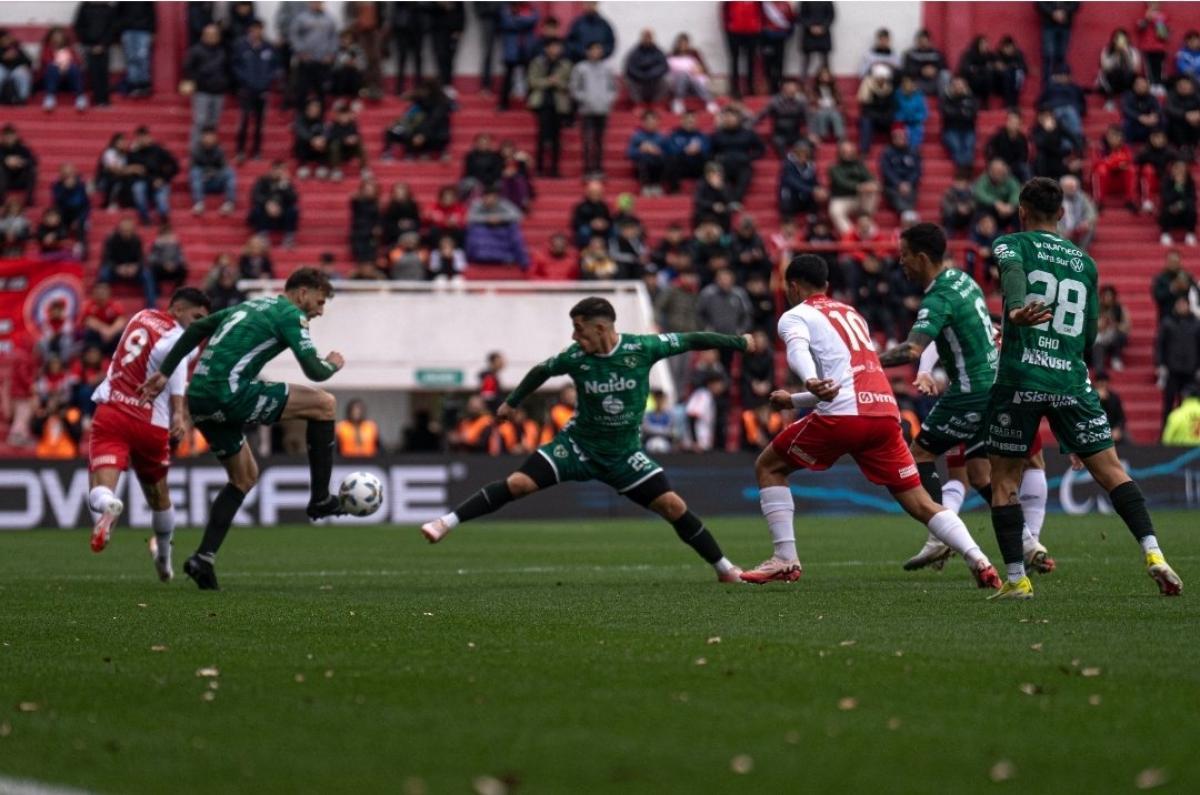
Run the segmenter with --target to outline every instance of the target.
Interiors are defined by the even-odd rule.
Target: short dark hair
[[[916,224],[903,231],[900,236],[914,253],[926,255],[933,264],[940,264],[944,258],[947,244],[946,237],[942,229],[934,223],[925,222]]]
[[[605,319],[611,322],[616,322],[616,313],[614,307],[607,299],[593,296],[579,301],[570,311],[570,317],[584,320]]]
[[[177,288],[171,296],[169,301],[168,306],[182,302],[211,311],[212,307],[211,301],[208,295],[202,291],[194,287],[185,287]]]
[[[1057,181],[1046,177],[1035,177],[1025,184],[1020,193],[1019,203],[1034,220],[1045,221],[1054,220],[1062,206],[1063,200],[1062,189]]]
[[[786,270],[785,277],[786,281],[798,281],[816,288],[824,288],[828,282],[828,264],[823,258],[810,254],[802,254],[793,258]]]
[[[323,291],[327,297],[333,297],[334,289],[328,274],[318,269],[310,267],[301,267],[292,273],[285,282],[285,291],[288,292],[303,288],[313,289]]]

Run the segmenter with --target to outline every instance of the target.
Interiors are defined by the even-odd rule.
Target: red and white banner
[[[17,346],[24,346],[41,338],[51,321],[50,315],[52,307],[58,322],[64,322],[73,326],[78,317],[83,299],[83,267],[79,262],[49,261],[30,259],[0,259],[0,355],[11,354]]]

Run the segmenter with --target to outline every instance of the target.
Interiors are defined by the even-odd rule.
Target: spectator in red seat
[[[431,43],[438,82],[450,92],[454,92],[453,84],[454,62],[465,26],[465,2],[437,2],[426,8]]]
[[[202,216],[205,211],[205,195],[217,193],[225,196],[220,208],[221,215],[230,215],[233,211],[236,197],[237,179],[233,168],[228,164],[215,128],[208,128],[202,134],[198,146],[192,150],[189,174],[193,214]]]
[[[358,101],[360,95],[364,95],[365,73],[367,65],[366,53],[357,42],[353,30],[345,29],[338,34],[338,46],[333,58],[330,74],[330,92],[334,97],[344,100]]]
[[[403,116],[385,130],[383,157],[390,160],[392,146],[399,144],[403,146],[405,156],[424,159],[430,156],[446,159],[451,136],[451,119],[452,103],[440,86],[430,78],[421,82],[411,93],[412,103]]]
[[[806,140],[801,140],[796,142],[781,165],[778,194],[778,208],[781,219],[789,221],[799,214],[811,215],[819,211],[819,206],[829,199],[829,192],[819,184],[819,175],[815,164],[812,159],[812,145]]]
[[[546,250],[535,252],[530,277],[537,280],[562,281],[573,281],[579,279],[578,257],[570,249],[567,235],[561,232],[551,234]]]
[[[707,217],[701,219],[695,226],[692,239],[689,246],[691,266],[698,275],[702,284],[710,283],[712,274],[720,262],[729,263],[732,253],[728,235],[724,234],[715,219]]]
[[[1172,313],[1164,318],[1159,327],[1155,345],[1155,362],[1158,388],[1163,391],[1162,419],[1164,426],[1167,418],[1186,386],[1196,381],[1196,374],[1200,369],[1200,319],[1194,315],[1186,297],[1180,296],[1175,300]]]
[[[82,344],[98,346],[106,355],[111,355],[115,350],[128,319],[123,313],[120,306],[113,300],[110,285],[104,281],[98,281],[93,285],[90,298],[83,304],[80,315]]]
[[[941,140],[956,167],[972,169],[974,164],[976,136],[976,122],[980,106],[979,100],[973,96],[965,79],[960,76],[955,76],[939,100],[942,128]]]
[[[1123,28],[1117,28],[1112,33],[1109,41],[1101,51],[1099,70],[1096,83],[1100,93],[1106,97],[1105,110],[1114,110],[1115,100],[1125,94],[1132,86],[1135,78],[1143,72],[1142,55],[1130,40],[1128,32]]]
[[[1168,94],[1165,105],[1168,139],[1176,146],[1182,149],[1190,160],[1194,158],[1196,149],[1200,142],[1200,95],[1197,91],[1195,78],[1181,75],[1176,80],[1174,87]]]
[[[296,90],[294,100],[296,107],[303,106],[310,96],[315,97],[323,107],[333,60],[337,50],[337,24],[324,10],[324,4],[320,2],[309,2],[294,17],[286,34],[296,60],[294,72]]]
[[[275,278],[275,272],[269,250],[269,240],[265,237],[257,234],[249,236],[238,259],[237,270],[241,278],[248,279],[266,279]]]
[[[722,24],[728,49],[729,65],[729,92],[733,98],[743,97],[743,74],[745,79],[744,86],[746,95],[755,95],[754,71],[759,49],[759,41],[763,25],[763,18],[761,2],[726,2],[721,4]]]
[[[533,185],[524,168],[524,163],[516,156],[511,156],[506,159],[497,187],[502,197],[516,206],[524,214],[529,212],[534,195]]]
[[[669,138],[659,130],[659,116],[652,110],[648,110],[643,113],[641,126],[632,134],[627,149],[627,155],[631,161],[643,196],[663,195],[663,183],[671,154]]]
[[[878,135],[886,135],[890,130],[895,118],[895,93],[891,77],[892,72],[885,64],[876,64],[868,75],[861,81],[857,94],[857,100],[859,108],[859,131],[858,140],[860,153],[865,154],[869,151],[873,139]]]
[[[765,155],[766,149],[760,137],[747,125],[746,120],[738,110],[727,108],[721,112],[718,127],[711,136],[711,149],[713,161],[721,165],[729,191],[732,209],[739,209],[753,177],[753,163]]]
[[[464,197],[475,197],[484,189],[495,186],[503,172],[504,161],[492,136],[487,133],[480,133],[475,138],[472,147],[464,157],[462,177],[459,184],[460,195]]]
[[[715,114],[720,110],[709,87],[709,73],[701,53],[691,45],[690,37],[685,33],[680,33],[675,38],[671,53],[667,58],[668,68],[668,84],[672,98],[671,112],[680,116],[686,111],[685,100],[690,96],[694,96],[704,102],[708,112]]]
[[[1148,76],[1154,91],[1161,92],[1163,84],[1163,68],[1167,52],[1167,46],[1170,36],[1168,17],[1159,2],[1147,2],[1144,13],[1136,22],[1137,46],[1145,58]]]
[[[1057,119],[1049,109],[1043,109],[1038,112],[1036,124],[1032,132],[1032,142],[1034,149],[1033,176],[1047,177],[1056,180],[1069,173],[1078,175],[1082,170],[1080,152],[1075,138],[1060,126]]]
[[[617,85],[615,72],[604,63],[604,46],[599,42],[592,42],[587,49],[587,59],[575,64],[571,72],[570,93],[576,104],[581,134],[583,170],[585,175],[603,175],[604,138],[610,113],[617,97]]]
[[[1081,4],[1077,2],[1037,2],[1037,9],[1040,17],[1041,35],[1042,72],[1044,85],[1049,82],[1056,68],[1063,66],[1066,61],[1073,19]]]
[[[141,126],[136,129],[134,141],[127,159],[127,165],[134,178],[131,188],[135,207],[143,225],[150,225],[150,206],[152,202],[158,214],[160,223],[169,223],[171,182],[178,175],[180,168],[178,160],[154,139],[147,127]]]
[[[465,234],[467,210],[466,205],[459,201],[455,186],[444,186],[439,190],[436,202],[428,206],[424,215],[423,222],[427,229],[427,242],[434,243],[447,235],[452,237],[458,246],[462,246],[465,240]]]
[[[1161,188],[1161,207],[1159,217],[1159,222],[1162,234],[1160,242],[1166,247],[1173,243],[1172,233],[1182,231],[1185,235],[1185,243],[1190,246],[1196,246],[1197,204],[1196,186],[1186,161],[1176,160],[1171,165]]]
[[[334,108],[333,119],[328,127],[330,178],[335,181],[340,181],[344,176],[342,165],[357,159],[361,178],[369,178],[371,174],[364,144],[358,126],[358,121],[351,107],[347,104],[342,104]]]
[[[147,308],[154,306],[157,296],[157,291],[152,271],[146,266],[143,243],[137,233],[134,221],[130,218],[123,218],[104,243],[99,273],[99,280],[110,283],[139,287],[143,291]]]
[[[1109,369],[1121,373],[1124,369],[1122,354],[1127,345],[1132,326],[1129,314],[1119,301],[1116,288],[1111,283],[1100,287],[1099,300],[1098,327],[1093,349],[1091,366],[1096,370],[1103,371]]]
[[[172,227],[167,223],[162,223],[147,256],[147,261],[156,283],[160,288],[165,283],[171,284],[173,289],[186,285],[188,271],[188,265],[180,242]]]
[[[667,190],[673,193],[679,190],[681,180],[702,178],[711,148],[711,137],[697,128],[695,113],[685,112],[680,119],[680,125],[669,135],[669,158],[665,177]]]
[[[535,54],[536,37],[535,32],[540,16],[533,3],[527,2],[506,2],[500,4],[498,27],[501,35],[504,70],[501,92],[498,98],[498,108],[502,111],[508,110],[512,91],[518,70],[524,70],[527,76],[527,67]]]
[[[415,232],[407,232],[401,235],[397,245],[388,252],[389,278],[393,280],[404,281],[422,281],[428,279],[428,252],[420,246],[420,236]]]
[[[889,206],[900,215],[902,222],[914,222],[917,218],[916,208],[917,194],[922,173],[922,163],[919,152],[910,144],[905,129],[898,125],[892,130],[890,145],[881,152],[879,166],[884,196]]]
[[[408,232],[419,232],[421,224],[421,210],[413,195],[408,183],[396,183],[393,187],[391,194],[383,212],[380,238],[383,245],[389,247],[395,245],[401,235]]]
[[[0,29],[0,105],[22,105],[27,102],[32,92],[33,83],[32,62],[27,53],[13,34],[5,29]]]
[[[1098,207],[1103,207],[1104,199],[1111,195],[1115,195],[1132,211],[1136,212],[1138,208],[1136,200],[1137,188],[1137,174],[1132,151],[1126,143],[1119,127],[1111,126],[1106,130],[1103,140],[1097,148],[1094,156],[1092,168],[1092,193]]]
[[[281,71],[280,57],[275,47],[264,39],[262,22],[254,18],[248,25],[244,38],[233,40],[232,72],[235,78],[240,111],[236,142],[236,153],[240,163],[247,157],[247,135],[252,122],[253,135],[249,148],[249,157],[257,159],[261,152],[263,119],[270,87]]]
[[[834,2],[801,2],[797,12],[800,58],[800,77],[805,80],[815,71],[829,68],[829,58],[832,47],[832,38],[830,30],[836,16]]]
[[[571,222],[576,247],[583,248],[593,236],[608,237],[612,231],[612,212],[604,197],[604,183],[598,180],[591,180],[586,184],[583,199],[573,207]]]
[[[1148,143],[1136,154],[1135,161],[1139,175],[1139,190],[1142,201],[1141,208],[1143,213],[1152,213],[1155,208],[1155,201],[1159,196],[1161,183],[1171,163],[1180,158],[1178,151],[1169,145],[1165,131],[1160,128],[1151,132]]]
[[[1012,36],[1006,35],[1000,39],[994,64],[996,70],[997,90],[1004,102],[1005,108],[1014,109],[1018,107],[1020,93],[1024,84],[1028,69],[1025,56],[1017,46]]]
[[[78,245],[71,242],[71,230],[63,223],[60,212],[54,207],[50,207],[43,214],[33,236],[37,243],[40,255],[43,259],[79,258]]]
[[[247,296],[238,287],[238,273],[228,253],[222,253],[216,257],[213,267],[207,279],[208,285],[205,291],[212,304],[214,312],[242,303],[247,300]]]
[[[502,198],[495,187],[486,189],[482,197],[474,201],[469,208],[466,247],[468,260],[473,263],[519,265],[523,270],[529,266],[529,258],[520,224],[522,219],[521,210]]]
[[[977,99],[981,108],[987,108],[989,98],[993,95],[1000,95],[998,76],[998,60],[990,45],[986,36],[977,35],[972,40],[960,58],[956,73],[966,81],[972,93]]]
[[[1084,135],[1082,118],[1086,115],[1086,103],[1083,89],[1072,81],[1070,69],[1063,63],[1057,67],[1037,101],[1037,108],[1049,109],[1066,132],[1071,135],[1079,148],[1083,149]]]
[[[965,232],[970,226],[975,214],[974,200],[968,172],[961,169],[956,169],[951,184],[944,193],[941,200],[941,223],[948,233],[956,233]]]
[[[31,149],[27,146],[11,123],[6,123],[0,131],[0,197],[10,191],[23,190],[25,194],[25,205],[31,207],[35,205],[37,182],[37,159]]]
[[[926,97],[917,87],[915,80],[911,76],[901,75],[899,88],[895,93],[895,123],[903,125],[907,133],[909,142],[914,149],[918,149],[924,139],[925,124],[928,114]]]
[[[931,96],[937,96],[943,91],[949,79],[949,73],[944,55],[933,44],[928,30],[919,29],[914,36],[914,45],[904,53],[901,72],[913,78],[922,93]]]
[[[585,59],[592,44],[599,43],[602,48],[602,56],[606,61],[615,51],[615,36],[611,24],[599,14],[597,2],[584,2],[581,13],[571,22],[566,39],[567,55],[574,61],[578,62]]]
[[[64,163],[59,170],[59,179],[52,184],[52,202],[66,227],[82,242],[85,238],[89,222],[91,205],[87,187],[80,178],[74,164]]]
[[[299,222],[298,194],[289,176],[286,163],[278,160],[272,163],[270,171],[255,182],[250,195],[251,207],[248,222],[257,233],[267,235],[273,232],[282,232],[285,247],[290,248],[294,246],[296,230]]]
[[[759,232],[753,217],[749,215],[742,215],[731,238],[732,264],[738,283],[745,286],[754,277],[770,279],[773,268],[763,239]]]
[[[1006,163],[1015,177],[1023,184],[1032,176],[1030,161],[1029,141],[1022,129],[1022,120],[1020,111],[1010,109],[1006,115],[1005,125],[999,129],[988,139],[984,152],[986,160],[1001,159]]]
[[[972,186],[978,212],[993,215],[1000,230],[1014,229],[1018,222],[1017,212],[1019,195],[1021,187],[1019,182],[1014,178],[1003,160],[994,159],[989,162],[987,169]]]
[[[218,127],[226,95],[229,90],[231,67],[226,46],[222,43],[220,28],[215,24],[209,24],[204,27],[200,40],[187,50],[183,66],[186,90],[182,89],[183,93],[191,93],[192,119],[189,148],[195,148],[205,127]]]
[[[625,278],[617,262],[613,259],[603,238],[593,237],[580,253],[579,267],[581,280],[605,280]]]
[[[830,187],[829,214],[835,232],[840,236],[852,227],[851,216],[855,214],[864,214],[873,217],[878,207],[879,195],[879,184],[859,154],[854,144],[848,140],[838,144],[837,159],[828,169],[828,179]]]
[[[370,179],[363,179],[350,202],[351,216],[349,240],[353,260],[357,263],[374,262],[378,255],[382,218],[377,183]]]
[[[326,179],[329,175],[330,151],[328,133],[323,107],[320,100],[312,99],[305,103],[302,113],[298,114],[293,126],[293,154],[297,161],[297,179],[305,180],[314,172],[310,166],[315,166],[315,172],[318,179]]]
[[[447,235],[440,239],[435,249],[431,252],[428,265],[431,277],[434,281],[461,281],[468,267],[466,254],[453,237]]]
[[[73,23],[74,34],[84,51],[87,69],[87,78],[94,106],[109,106],[110,57],[111,50],[119,35],[118,26],[118,6],[107,2],[82,2],[77,5]]]
[[[783,80],[780,89],[754,118],[750,123],[751,128],[756,127],[764,120],[770,117],[772,125],[770,141],[772,147],[780,158],[784,158],[794,144],[805,137],[808,111],[807,100],[801,90],[799,82],[791,77]]]
[[[1089,251],[1097,228],[1097,208],[1090,198],[1081,190],[1079,180],[1072,175],[1065,175],[1060,181],[1063,194],[1063,214],[1059,221],[1058,227],[1060,235],[1072,241],[1085,251]]]
[[[650,262],[650,253],[645,243],[643,230],[639,222],[627,217],[616,224],[617,234],[609,243],[609,254],[618,267],[619,278],[626,279],[641,278]]]
[[[32,228],[30,223],[25,215],[23,203],[19,197],[13,196],[5,201],[3,209],[0,213],[0,258],[18,258],[22,256],[27,242],[31,236]]]
[[[835,78],[829,68],[822,68],[814,78],[809,93],[810,116],[808,122],[810,134],[816,141],[842,140],[845,136],[845,123],[841,108],[841,95]]]
[[[635,106],[640,105],[652,106],[662,99],[666,86],[665,79],[669,69],[665,53],[656,45],[653,29],[646,28],[642,32],[638,44],[627,54],[624,66],[625,85],[631,101]]]
[[[703,219],[709,219],[715,222],[723,232],[728,232],[732,225],[733,202],[730,190],[726,184],[724,171],[719,163],[711,163],[705,167],[704,178],[697,185],[693,200],[692,224],[697,227]]]
[[[1123,121],[1123,130],[1127,141],[1131,143],[1144,143],[1153,131],[1163,126],[1163,114],[1157,98],[1151,93],[1151,85],[1145,77],[1138,76],[1133,80],[1132,88],[1121,97],[1120,108]]]
[[[1164,269],[1155,276],[1151,286],[1151,294],[1157,310],[1157,320],[1159,324],[1171,312],[1177,297],[1188,299],[1195,285],[1195,281],[1182,265],[1181,252],[1175,248],[1171,248],[1165,253]]]
[[[964,271],[982,286],[995,281],[998,274],[992,247],[999,234],[995,216],[989,213],[978,213],[969,235],[969,242],[973,245],[965,251]]]
[[[795,28],[795,11],[793,2],[769,0],[762,3],[762,14],[761,53],[764,73],[766,77],[769,91],[773,95],[780,91],[784,77],[784,66],[787,44]]]
[[[868,323],[873,333],[883,335],[889,342],[899,337],[899,317],[902,311],[900,299],[882,259],[874,252],[864,251],[859,259],[855,259],[849,270],[852,293],[855,297],[854,306]]]
[[[75,94],[75,106],[78,111],[86,110],[88,103],[84,92],[80,56],[65,28],[56,26],[48,31],[42,42],[40,58],[40,68],[45,94],[43,109],[51,112],[57,107],[57,92],[62,88]]]
[[[558,177],[561,152],[561,129],[572,113],[572,102],[569,88],[572,64],[564,55],[563,42],[558,39],[550,39],[545,42],[544,51],[535,58],[528,68],[529,92],[525,105],[535,113],[537,121],[537,172],[539,176]],[[549,154],[549,168],[545,161]]]
[[[871,73],[876,65],[887,66],[889,77],[895,76],[900,70],[901,64],[901,58],[892,48],[889,29],[881,28],[874,33],[874,42],[870,51],[864,54],[860,61],[858,72],[859,78],[865,78]]]
[[[870,216],[860,215],[855,220],[854,226],[842,236],[841,241],[845,245],[843,252],[845,259],[861,263],[868,253],[880,259],[886,257],[889,236],[878,227]]]
[[[654,248],[651,253],[651,259],[656,271],[664,276],[664,279],[669,279],[679,272],[681,256],[689,254],[689,243],[682,223],[675,221],[668,224],[663,237]]]
[[[413,3],[400,2],[392,4],[388,15],[392,36],[391,49],[395,55],[395,92],[397,96],[403,95],[406,87],[406,75],[410,61],[412,81],[414,86],[422,80],[422,63],[425,44],[424,40],[428,32],[428,18],[426,7]]]

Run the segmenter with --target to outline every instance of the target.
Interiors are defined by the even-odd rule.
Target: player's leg
[[[1048,489],[1045,472],[1045,461],[1040,446],[1026,459],[1018,494],[1018,498],[1021,505],[1024,519],[1023,544],[1026,560],[1026,567],[1044,574],[1054,571],[1056,567],[1056,561],[1049,556],[1046,548],[1040,541],[1040,535],[1046,512]]]
[[[301,419],[307,421],[306,434],[307,452],[310,470],[310,501],[306,511],[310,519],[317,519],[341,513],[340,502],[336,496],[329,493],[335,445],[336,398],[324,390],[304,385],[287,385],[286,402],[278,419],[283,420]]]
[[[110,540],[112,527],[123,511],[123,502],[115,496],[121,470],[114,467],[103,467],[89,473],[89,483],[88,506],[93,519],[93,530],[91,538],[91,547],[94,552],[101,552],[106,548]]]
[[[964,445],[959,445],[946,451],[945,458],[947,469],[947,477],[942,486],[942,496],[941,505],[959,515],[965,499],[966,485],[968,481]]]
[[[236,433],[239,441],[235,453],[219,458],[228,475],[228,481],[214,499],[200,544],[196,551],[184,564],[184,572],[195,581],[201,590],[219,590],[214,565],[215,558],[247,494],[256,484],[258,477],[258,467],[249,447],[244,444],[240,429],[225,427],[226,436]],[[229,442],[213,431],[211,427],[203,427],[202,432],[219,455],[229,448]]]
[[[95,413],[89,443],[89,484],[88,505],[93,521],[93,532],[91,538],[91,549],[97,553],[105,549],[110,539],[112,527],[123,511],[123,503],[115,496],[120,474],[128,467],[130,455],[129,437],[133,429],[124,421],[124,415],[102,404]]]
[[[923,433],[912,444],[910,452],[916,464],[919,477],[922,485],[933,500],[940,504],[943,500],[943,487],[937,468],[938,455],[925,447],[921,442],[921,437],[927,435]],[[947,559],[953,554],[953,550],[930,531],[921,550],[903,563],[903,568],[909,572],[929,567],[939,570],[943,568]]]
[[[141,479],[141,487],[152,513],[152,528],[154,534],[150,540],[149,547],[159,579],[163,582],[170,582],[174,576],[171,558],[172,545],[175,526],[175,514],[170,498],[168,485],[165,475],[155,480]]]
[[[962,556],[980,588],[1000,588],[1000,583],[998,574],[959,516],[935,501],[918,482],[912,482],[906,488],[902,485],[888,486],[895,500],[909,515],[926,526],[932,534],[945,545]]]
[[[658,514],[671,524],[682,542],[689,546],[716,571],[719,582],[740,583],[741,570],[724,556],[719,544],[700,518],[690,511],[682,498],[672,489],[666,476],[660,469],[648,478],[621,492],[625,496],[637,504]]]
[[[741,577],[744,581],[759,584],[774,581],[794,582],[800,578],[802,571],[795,544],[794,517],[794,502],[788,483],[788,476],[798,468],[778,447],[788,450],[813,420],[806,417],[781,432],[772,443],[765,448],[756,460],[755,471],[760,497],[760,505],[772,539],[773,555],[751,570],[743,572]]]
[[[513,501],[558,483],[558,471],[547,456],[539,450],[532,453],[518,469],[506,478],[487,484],[464,501],[451,512],[422,525],[421,532],[430,543],[436,543],[459,524],[493,513]]]
[[[1026,575],[1023,542],[1024,519],[1018,492],[1026,459],[1036,438],[1043,414],[1043,406],[1014,400],[1016,391],[1013,387],[997,385],[992,390],[987,423],[987,447],[991,469],[991,508],[993,528],[1006,570],[1006,581],[996,599],[1027,599],[1033,596],[1032,584]]]

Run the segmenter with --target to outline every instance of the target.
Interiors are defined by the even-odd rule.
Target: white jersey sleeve
[[[816,413],[830,415],[858,415],[858,409],[850,351],[842,337],[832,326],[828,317],[806,302],[794,307],[780,318],[779,334],[786,344],[789,365],[801,379],[816,378],[832,380],[839,388],[839,392],[832,401],[814,403]]]
[[[177,367],[168,382],[168,387],[154,399],[152,424],[159,427],[170,427],[170,397],[184,394],[187,385],[186,366]],[[161,337],[151,350],[148,365],[148,372],[153,373],[160,371],[163,361],[183,332],[183,327],[176,325],[171,331]]]

